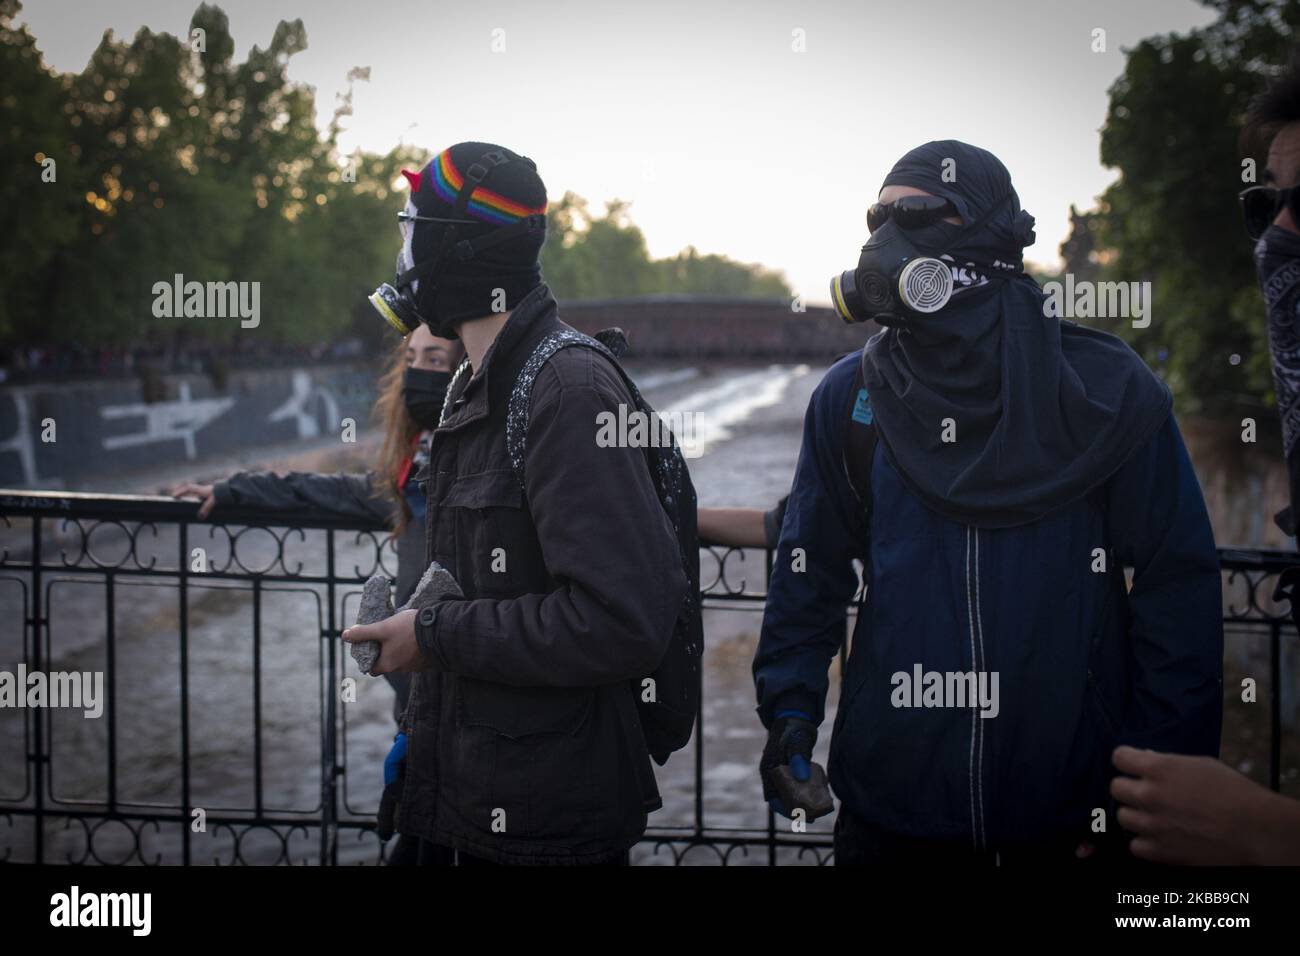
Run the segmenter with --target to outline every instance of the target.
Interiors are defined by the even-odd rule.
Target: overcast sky
[[[626,199],[656,258],[691,246],[780,269],[809,301],[825,302],[828,277],[854,265],[866,234],[864,216],[891,164],[908,149],[930,139],[959,138],[992,150],[1008,165],[1024,206],[1038,218],[1037,241],[1026,256],[1050,266],[1067,231],[1070,203],[1086,208],[1115,176],[1099,163],[1099,129],[1105,118],[1108,88],[1123,70],[1124,48],[1147,36],[1204,25],[1212,12],[1191,0],[868,0],[773,2],[766,0],[656,0],[635,5],[599,0],[566,3],[416,0],[223,0],[241,61],[253,44],[266,46],[279,19],[303,19],[310,48],[290,61],[290,77],[316,87],[319,121],[326,124],[351,66],[370,66],[370,82],[359,84],[344,146],[383,153],[402,140],[433,149],[471,138],[500,143],[534,158],[553,201],[572,189],[600,208],[610,198]],[[128,39],[142,26],[183,35],[197,3],[172,0],[26,0],[22,13],[52,67],[79,72],[106,29]],[[1105,29],[1106,52],[1093,52],[1093,30]],[[805,51],[794,50],[800,30]]]

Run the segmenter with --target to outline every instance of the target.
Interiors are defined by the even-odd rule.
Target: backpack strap
[[[605,355],[622,374],[622,369],[612,351],[599,341],[574,330],[565,328],[551,332],[541,339],[521,369],[511,393],[507,412],[506,433],[507,450],[511,465],[522,490],[524,486],[525,445],[529,420],[531,396],[536,377],[547,361],[560,349],[572,346],[581,346],[593,349]],[[627,381],[637,404],[641,403],[639,394],[623,374],[623,379]]]
[[[512,468],[522,489],[524,485],[525,447],[530,413],[531,395],[537,374],[549,359],[562,348],[577,346],[593,349],[608,359],[629,391],[636,409],[642,411],[649,409],[637,387],[620,363],[619,357],[627,349],[627,340],[622,328],[601,329],[593,338],[569,327],[550,332],[538,343],[520,371],[510,397],[507,414],[506,441]],[[673,437],[670,454],[660,456],[657,476],[663,488],[676,488],[680,482],[676,471],[685,469],[679,447]]]
[[[577,346],[593,349],[606,357],[618,373],[632,397],[635,409],[644,412],[650,409],[634,382],[621,365],[616,354],[626,348],[626,338],[621,329],[608,329],[597,333],[600,341],[568,327],[549,333],[541,339],[519,373],[508,404],[506,430],[507,452],[515,475],[526,498],[525,473],[526,438],[528,429],[532,391],[536,377],[546,362],[560,349]],[[699,614],[698,553],[687,553],[677,509],[686,502],[682,495],[688,488],[690,505],[689,530],[694,541],[695,523],[694,493],[680,448],[674,436],[670,444],[659,448],[648,463],[655,490],[676,534],[689,587],[683,601],[683,614],[688,618]],[[686,634],[684,643],[689,654],[698,656],[702,649],[702,634]]]
[[[842,446],[843,467],[859,504],[860,512],[868,529],[872,505],[872,493],[871,476],[875,449],[878,436],[860,361],[856,366],[846,413]]]

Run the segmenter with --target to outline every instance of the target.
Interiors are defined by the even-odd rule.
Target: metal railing
[[[380,762],[391,737],[391,715],[357,674],[339,639],[367,577],[379,569],[395,578],[395,554],[383,529],[316,513],[273,516],[224,511],[219,522],[196,521],[194,504],[158,498],[0,491],[0,671],[12,660],[30,673],[100,663],[105,689],[102,720],[77,720],[54,709],[0,710],[0,861],[72,863],[380,863],[385,851],[373,830]],[[797,833],[763,806],[752,780],[723,806],[706,795],[726,733],[716,734],[707,699],[691,747],[670,759],[666,804],[634,853],[634,862],[827,863],[832,853],[828,820]],[[1282,762],[1282,649],[1296,635],[1285,605],[1274,605],[1272,584],[1298,556],[1277,552],[1222,550],[1226,624],[1248,640],[1228,654],[1263,661],[1252,641],[1265,640],[1268,665],[1268,783],[1278,789]],[[701,584],[706,614],[729,611],[756,615],[771,571],[771,553],[702,548]],[[314,673],[302,664],[316,654]],[[364,767],[351,788],[352,768]]]

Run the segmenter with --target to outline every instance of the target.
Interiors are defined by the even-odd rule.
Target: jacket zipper
[[[984,657],[979,580],[979,539],[978,530],[967,525],[966,558],[966,583],[972,671],[975,675],[977,688]],[[978,696],[971,706],[971,741],[969,774],[971,797],[972,838],[975,850],[980,852],[985,846],[983,775],[983,725],[979,713]],[[972,580],[972,537],[974,541],[974,574]]]

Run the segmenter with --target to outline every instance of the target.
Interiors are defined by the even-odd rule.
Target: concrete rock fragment
[[[463,594],[458,584],[450,573],[435,560],[430,565],[416,586],[410,598],[399,610],[414,609],[418,610],[447,598],[461,598]]]
[[[391,580],[381,573],[375,573],[364,584],[357,616],[356,624],[372,624],[390,617],[394,612],[391,596]],[[379,656],[380,646],[376,640],[350,643],[351,654],[362,673],[369,675]]]
[[[399,611],[410,609],[418,610],[448,598],[461,598],[463,594],[458,584],[449,572],[435,561],[426,570],[407,602],[395,610],[391,598],[391,579],[379,572],[368,579],[363,588],[356,624],[372,624],[386,619]],[[351,654],[362,673],[370,675],[380,653],[380,645],[376,640],[350,643]]]

